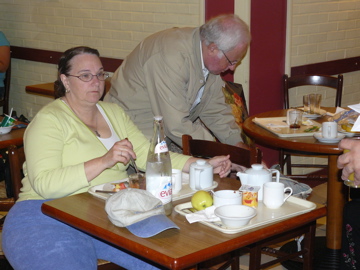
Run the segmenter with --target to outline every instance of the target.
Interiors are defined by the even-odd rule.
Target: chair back
[[[20,190],[22,186],[21,182],[23,175],[22,166],[25,161],[24,146],[18,147],[14,145],[10,145],[7,149],[6,159],[5,174],[5,181],[7,197],[3,198],[0,198],[0,211],[8,211],[14,205],[16,201],[19,197]]]
[[[343,85],[343,75],[338,75],[337,77],[326,75],[297,75],[289,77],[286,73],[283,77],[284,101],[284,108],[289,110],[289,89],[302,86],[319,86],[328,87],[336,90],[335,107],[340,107],[341,105]]]
[[[183,154],[195,156],[195,157],[208,158],[221,155],[230,155],[231,162],[249,168],[252,164],[257,163],[261,163],[262,159],[262,154],[261,150],[253,146],[250,146],[249,149],[246,149],[222,143],[213,141],[200,140],[192,139],[191,135],[184,134],[182,137],[183,150]]]
[[[247,119],[249,114],[248,113],[247,105],[243,89],[241,84],[233,83],[235,82],[225,81],[225,84],[222,90],[225,98],[225,103],[229,104],[231,106],[232,112],[233,115],[238,126],[242,129],[243,122]],[[252,140],[243,132],[241,132],[241,136],[244,143],[248,145],[252,145],[254,144]]]
[[[8,156],[12,185],[12,189],[14,200],[16,201],[19,197],[20,190],[22,186],[21,181],[23,177],[24,177],[22,168],[25,161],[25,157],[24,148],[23,146],[19,147],[14,146],[16,145],[12,145],[8,147]]]
[[[0,107],[3,107],[3,113],[5,114],[9,114],[9,98],[10,92],[11,74],[11,57],[10,60],[8,68],[6,72],[5,73],[4,85],[5,87],[4,96],[2,100],[0,100]]]

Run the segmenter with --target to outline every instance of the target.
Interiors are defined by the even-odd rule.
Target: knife
[[[117,193],[117,191],[113,191],[99,190],[95,190],[95,192],[102,193],[112,194]]]

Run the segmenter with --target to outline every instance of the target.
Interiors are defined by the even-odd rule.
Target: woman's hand
[[[213,172],[218,174],[222,178],[227,176],[231,171],[231,166],[230,155],[226,155],[228,156],[218,156],[208,159],[207,160],[208,163],[213,166]],[[200,158],[190,157],[187,161],[184,166],[182,170],[184,172],[189,173],[190,167],[190,165],[194,162]]]
[[[124,164],[125,165],[129,162],[131,157],[136,160],[136,155],[134,151],[133,152],[133,147],[131,143],[128,139],[123,139],[123,140],[116,142],[113,146],[102,158],[102,162],[105,164],[106,168],[110,168],[114,166],[116,163],[120,162]]]
[[[212,158],[208,159],[209,165],[210,163],[213,167],[213,172],[219,174],[220,178],[226,177],[231,171],[231,168],[232,164],[230,160],[230,155],[226,155],[228,156],[216,156]]]
[[[134,151],[133,152],[133,147],[131,143],[128,139],[123,139],[123,140],[116,142],[110,150],[106,154],[101,157],[90,160],[85,163],[85,173],[89,182],[96,177],[106,169],[113,167],[116,163],[120,162],[126,165],[129,161],[131,157],[136,159],[136,155]]]

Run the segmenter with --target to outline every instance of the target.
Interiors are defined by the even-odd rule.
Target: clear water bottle
[[[152,139],[147,158],[146,175],[146,190],[153,194],[153,195],[161,200],[164,206],[166,215],[170,215],[172,211],[172,168],[169,151],[165,140],[165,136],[164,132],[162,116],[154,116],[154,130]]]

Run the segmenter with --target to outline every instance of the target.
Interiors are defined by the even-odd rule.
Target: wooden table
[[[132,234],[125,228],[120,228],[115,226],[110,222],[104,209],[105,205],[105,201],[95,197],[88,193],[84,193],[47,202],[42,205],[43,213],[103,240],[139,256],[159,264],[169,269],[183,269],[196,266],[199,263],[207,260],[239,249],[252,244],[256,245],[265,239],[277,236],[283,233],[287,233],[295,228],[302,228],[310,224],[314,234],[315,232],[316,219],[325,215],[326,211],[325,207],[321,206],[310,212],[273,224],[252,229],[247,231],[234,234],[226,234],[199,223],[189,224],[185,217],[173,211],[170,217],[180,228],[180,230],[168,230],[150,238],[139,238]],[[219,184],[218,189],[237,189],[241,186],[238,180],[228,178],[224,179],[214,178]],[[187,202],[191,199],[188,198],[176,201],[176,204]],[[257,257],[255,260],[259,261]]]
[[[25,89],[26,93],[33,94],[35,94],[51,98],[55,98],[54,83],[55,82],[50,82],[52,83],[46,83],[33,85],[29,85],[25,87]],[[111,86],[110,79],[108,78],[105,82],[105,92],[106,94],[109,90]]]
[[[19,129],[14,129],[9,133],[0,135],[0,149],[4,149],[10,146],[10,145],[14,145],[18,146],[23,145],[23,135],[24,137],[25,128],[17,128]],[[16,121],[14,124],[19,124],[21,123]],[[1,122],[1,118],[0,120]]]
[[[26,92],[32,94],[36,94],[51,98],[53,98],[55,97],[54,90],[54,82],[50,82],[52,83],[46,83],[33,85],[29,85],[25,87]]]
[[[306,137],[297,137],[287,138],[279,137],[254,123],[253,120],[256,116],[257,118],[268,117],[278,117],[286,115],[286,110],[278,110],[274,111],[266,112],[251,116],[244,121],[243,128],[244,132],[258,144],[272,148],[277,149],[292,150],[306,152],[304,153],[317,155],[322,154],[328,157],[329,174],[327,192],[327,208],[328,206],[326,231],[327,243],[327,248],[335,251],[339,251],[341,247],[341,238],[342,218],[343,208],[348,196],[348,189],[340,179],[339,170],[337,167],[337,158],[343,152],[338,148],[338,144],[329,144],[321,143],[312,136]],[[317,119],[315,121],[321,122],[325,119]],[[326,108],[330,111],[335,111],[335,107],[330,110]]]

